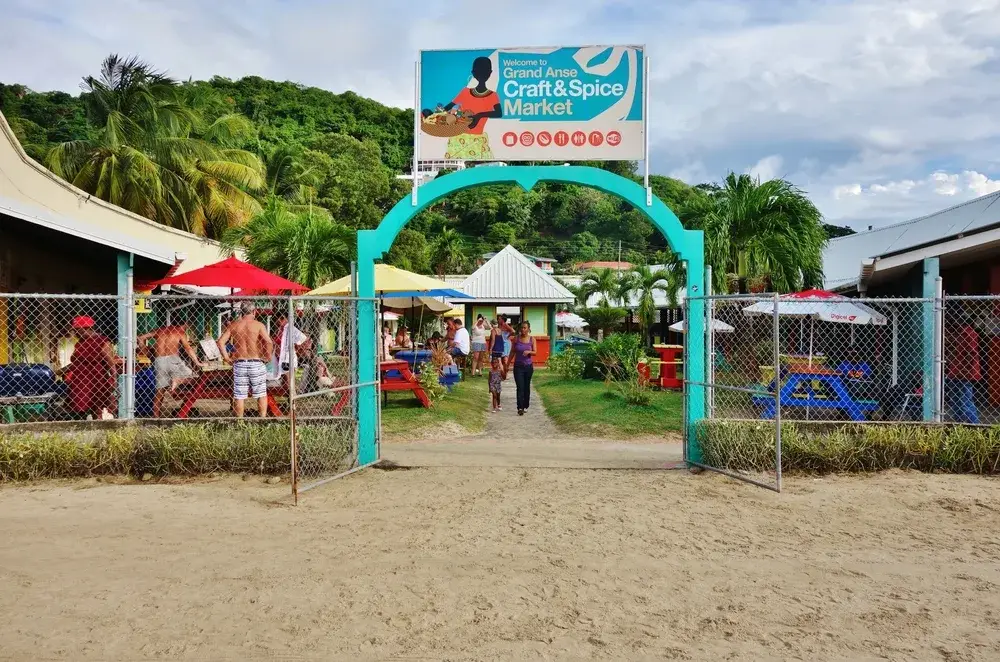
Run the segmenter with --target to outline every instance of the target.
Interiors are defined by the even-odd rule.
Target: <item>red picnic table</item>
[[[199,400],[232,400],[233,389],[232,378],[232,366],[227,364],[205,364],[198,373],[195,380],[181,389],[184,394],[183,403],[177,414],[177,418],[186,419],[194,408]],[[284,415],[277,403],[275,396],[280,395],[287,396],[287,390],[283,385],[277,389],[269,387],[267,392],[268,410],[271,415],[278,417]]]
[[[654,351],[659,355],[660,361],[659,380],[658,378],[660,388],[679,389],[682,387],[681,381],[677,376],[677,366],[682,364],[683,346],[679,345],[666,345],[658,344],[653,346]]]
[[[232,400],[232,366],[224,364],[208,364],[203,366],[195,381],[182,390],[186,394],[176,417],[186,419],[199,400]],[[279,386],[267,385],[267,404],[269,415],[276,417],[284,416],[286,412],[279,407],[276,397],[288,397],[288,390],[283,380]],[[342,390],[335,396],[331,411],[332,416],[339,416],[350,400],[350,390]],[[333,388],[346,386],[343,379],[334,379]]]
[[[430,407],[430,400],[421,385],[417,377],[413,374],[407,361],[399,360],[380,361],[380,387],[384,394],[390,391],[411,391],[426,409]],[[390,371],[396,374],[389,375]]]

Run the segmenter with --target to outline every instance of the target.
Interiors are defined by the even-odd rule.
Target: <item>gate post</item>
[[[685,341],[687,345],[688,363],[684,368],[687,385],[686,398],[685,442],[687,449],[687,458],[692,462],[701,463],[703,459],[701,448],[697,438],[697,426],[705,416],[705,391],[706,375],[705,352],[705,336],[704,241],[702,233],[688,232],[686,236],[686,292],[689,318],[686,320],[687,332]]]
[[[376,329],[375,282],[374,260],[379,254],[375,248],[375,232],[371,230],[362,230],[357,232],[358,244],[357,277],[358,288],[354,295],[360,298],[356,301],[358,321],[357,327],[359,331],[354,340],[357,346],[357,383],[364,384],[357,389],[358,407],[358,465],[363,466],[378,460],[377,436],[378,414],[378,393],[377,389],[378,373],[376,362],[375,335],[370,330]]]

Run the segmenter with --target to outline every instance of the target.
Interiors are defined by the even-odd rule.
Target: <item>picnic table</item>
[[[404,360],[392,360],[380,362],[380,388],[385,395],[390,391],[412,391],[414,395],[426,409],[430,407],[430,401],[419,381],[410,368],[410,364]]]
[[[46,406],[54,397],[57,393],[51,392],[46,394],[25,396],[20,395],[0,397],[0,410],[4,411],[0,423],[15,424],[19,418],[24,417],[35,419],[44,415]]]
[[[677,366],[682,364],[683,345],[668,345],[658,344],[653,346],[654,351],[658,354],[660,360],[659,379],[659,384],[660,388],[668,389],[680,389],[682,386],[681,380],[677,377]]]
[[[178,390],[183,394],[183,403],[177,414],[179,419],[187,419],[199,400],[232,400],[233,387],[232,378],[232,366],[224,363],[210,363],[203,365],[193,381]],[[267,391],[267,404],[269,413],[273,416],[279,417],[284,415],[275,398],[276,395],[287,395],[287,390],[282,382],[282,386],[276,388],[269,385]]]
[[[859,400],[852,397],[841,372],[824,367],[797,365],[782,372],[784,381],[774,380],[769,387],[773,394],[776,381],[778,385],[780,406],[785,407],[799,407],[823,409],[834,409],[844,411],[852,421],[865,421],[865,412],[878,409],[878,402],[871,400]],[[770,394],[752,395],[752,401],[761,408],[761,419],[773,419],[775,415],[775,397]]]
[[[429,350],[416,349],[418,350],[407,349],[397,351],[393,358],[396,360],[405,361],[409,364],[412,371],[416,371],[417,367],[422,364],[431,362],[433,353]]]

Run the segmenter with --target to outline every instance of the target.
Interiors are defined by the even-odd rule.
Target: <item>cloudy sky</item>
[[[542,45],[645,43],[651,60],[651,163],[653,171],[692,182],[718,180],[731,170],[786,177],[809,192],[829,221],[864,229],[910,218],[1000,189],[1000,0],[506,0],[502,2],[462,2],[438,0],[213,0],[0,0],[4,25],[0,51],[0,81],[25,83],[34,89],[78,91],[78,83],[110,52],[137,54],[178,78],[255,75],[313,85],[338,92],[350,89],[389,104],[412,107],[413,65],[417,49]]]

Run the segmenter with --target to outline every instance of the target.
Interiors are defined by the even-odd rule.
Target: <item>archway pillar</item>
[[[704,242],[702,232],[685,229],[676,216],[662,201],[654,197],[648,205],[644,187],[634,181],[598,168],[575,166],[485,166],[465,169],[433,180],[421,186],[416,205],[410,195],[396,204],[385,216],[377,229],[358,231],[357,277],[358,281],[358,358],[357,383],[367,385],[359,387],[357,400],[358,440],[358,463],[363,466],[378,461],[378,392],[375,384],[379,378],[376,336],[377,305],[375,301],[374,265],[390,248],[400,230],[418,213],[445,196],[474,186],[508,183],[517,184],[527,192],[540,180],[576,184],[598,189],[623,199],[645,215],[664,236],[672,249],[687,264],[688,330],[688,365],[684,365],[686,381],[695,382],[687,390],[686,440],[689,459],[701,461],[700,447],[694,432],[697,424],[704,416],[705,346],[704,291]]]

